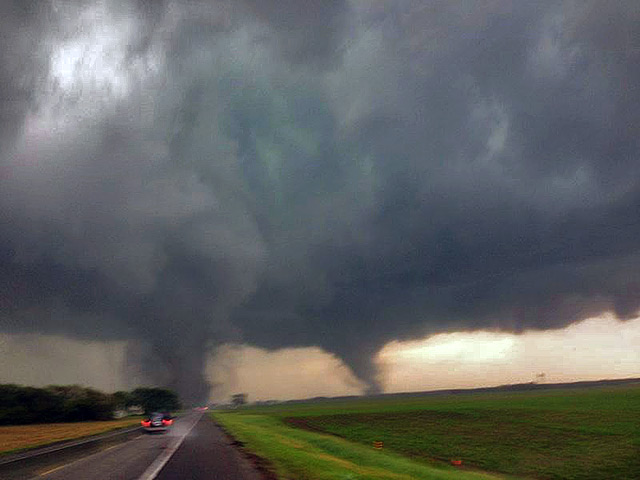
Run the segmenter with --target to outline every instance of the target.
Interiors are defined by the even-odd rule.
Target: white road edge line
[[[145,471],[139,478],[138,480],[151,480],[155,479],[165,465],[181,445],[184,440],[201,418],[204,415],[201,413],[189,428],[185,434],[181,437],[172,445],[163,451]]]

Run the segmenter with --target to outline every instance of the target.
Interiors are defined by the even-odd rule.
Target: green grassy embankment
[[[433,469],[437,467],[445,468],[450,458],[462,458],[465,465],[479,469],[518,477],[553,479],[640,479],[640,386],[600,388],[412,397],[398,397],[281,405],[247,408],[232,412],[215,412],[214,417],[252,451],[270,460],[283,478],[307,479],[462,478],[468,472]],[[385,442],[383,452],[373,450],[371,443],[377,440]]]
[[[239,441],[243,442],[250,451],[269,461],[280,479],[313,480],[355,479],[362,480],[405,480],[422,479],[455,480],[488,479],[497,477],[446,468],[439,468],[423,464],[391,452],[376,450],[369,446],[361,445],[330,435],[311,432],[287,426],[278,417],[262,414],[213,412],[212,416]]]

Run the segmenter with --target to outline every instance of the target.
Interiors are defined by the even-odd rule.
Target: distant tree
[[[132,405],[132,401],[131,394],[125,391],[118,391],[111,394],[111,400],[115,409],[118,410],[124,410]]]
[[[63,399],[53,393],[41,388],[28,387],[12,384],[2,384],[0,387],[0,424],[23,424],[62,421],[64,420],[63,407]]]
[[[245,393],[240,393],[232,395],[231,400],[232,398],[232,404],[235,406],[241,406],[246,404],[247,403],[248,395]]]
[[[142,387],[134,390],[130,395],[131,405],[138,405],[143,408],[146,414],[158,411],[174,411],[180,409],[181,407],[177,394],[171,390],[162,388]]]
[[[0,385],[0,424],[23,424],[38,423],[71,422],[91,420],[107,420],[113,417],[113,403],[110,395],[105,394],[94,389],[77,386],[51,386],[44,388],[27,387],[10,384]]]
[[[148,413],[155,411],[174,411],[179,409],[180,405],[177,394],[171,390],[160,388],[139,388],[130,393],[122,391],[106,394],[97,390],[76,385],[53,385],[43,388],[28,387],[12,384],[0,384],[0,425],[86,421],[113,419],[114,409],[120,409],[139,404]]]
[[[108,420],[113,418],[113,414],[114,406],[110,395],[105,394],[95,389],[82,387],[77,385],[69,386],[50,386],[45,389],[62,399],[63,403],[62,414],[60,421],[70,422],[96,420]]]

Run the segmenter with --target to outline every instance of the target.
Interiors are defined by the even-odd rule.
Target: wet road
[[[176,419],[171,430],[165,434],[149,434],[143,433],[129,441],[109,447],[97,453],[66,464],[51,466],[37,474],[36,479],[63,480],[143,480],[162,479],[262,480],[261,476],[241,453],[234,447],[223,433],[208,416],[193,412]]]

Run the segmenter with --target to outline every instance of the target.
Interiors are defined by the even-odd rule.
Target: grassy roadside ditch
[[[276,417],[265,414],[252,414],[244,412],[211,412],[212,417],[249,450],[270,462],[279,478],[301,480],[344,480],[348,479],[369,480],[428,480],[475,480],[500,478],[495,476],[445,467],[437,468],[423,464],[397,454],[355,443],[330,435],[312,432],[288,426]]]
[[[640,479],[640,385],[611,387],[556,389],[533,392],[494,393],[343,399],[244,407],[237,410],[212,412],[213,417],[252,452],[270,461],[281,479],[337,479],[516,478],[565,480]],[[448,464],[454,458],[464,459],[464,469],[456,470]],[[377,440],[384,441],[384,450],[374,450],[371,443]]]
[[[138,425],[141,417],[136,416],[118,420],[69,423],[37,424],[25,425],[0,426],[0,455],[14,453],[59,442],[76,439]]]

